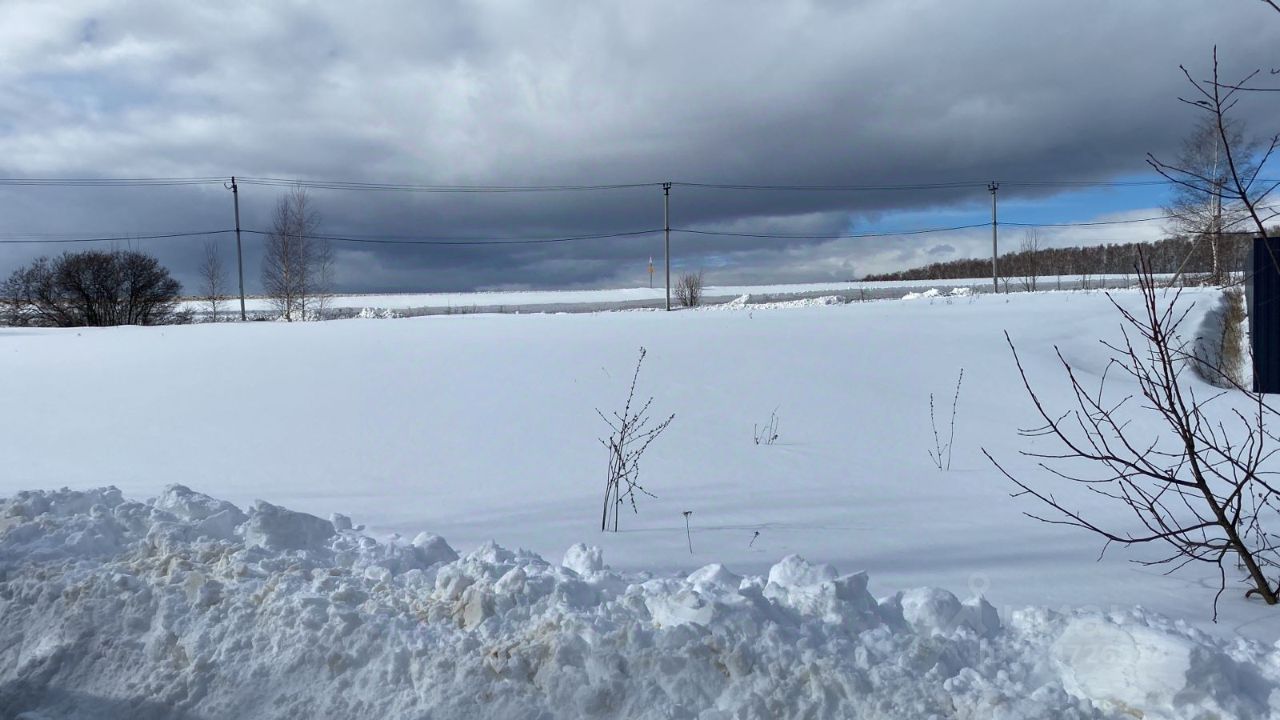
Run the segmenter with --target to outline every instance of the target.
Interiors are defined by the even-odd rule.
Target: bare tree
[[[1277,491],[1265,466],[1276,451],[1268,446],[1276,439],[1266,427],[1277,416],[1261,396],[1234,383],[1228,373],[1219,370],[1220,379],[1234,390],[1198,398],[1193,384],[1182,382],[1182,371],[1198,363],[1177,331],[1189,308],[1178,310],[1178,291],[1158,291],[1149,264],[1141,258],[1138,276],[1144,307],[1134,314],[1112,299],[1123,320],[1123,341],[1104,344],[1113,354],[1095,389],[1058,351],[1057,356],[1073,391],[1074,407],[1064,411],[1051,410],[1031,384],[1013,341],[1006,335],[1025,388],[1043,425],[1022,431],[1022,435],[1053,440],[1058,449],[1022,452],[1052,477],[1073,483],[1102,498],[1127,507],[1140,528],[1129,530],[1098,524],[1037,482],[1012,475],[984,449],[989,460],[1020,489],[1013,497],[1030,496],[1051,511],[1046,515],[1026,513],[1039,521],[1083,528],[1105,539],[1103,553],[1110,544],[1165,546],[1162,553],[1139,564],[1166,567],[1171,573],[1194,561],[1216,565],[1221,579],[1213,610],[1227,585],[1227,571],[1232,558],[1247,570],[1248,595],[1258,594],[1268,605],[1277,603],[1277,591],[1266,575],[1280,570],[1280,550],[1263,525],[1276,518]],[[1131,394],[1117,399],[1108,394],[1108,376],[1113,369],[1135,382],[1140,400]],[[1242,394],[1248,399],[1248,412],[1229,406],[1218,411],[1218,401]],[[1159,429],[1151,438],[1132,421],[1139,416],[1151,417]]]
[[[1026,231],[1020,245],[1018,266],[1021,271],[1023,290],[1033,292],[1037,290],[1038,278],[1040,274],[1039,255],[1039,240],[1038,231],[1032,229]]]
[[[1173,186],[1171,200],[1164,210],[1171,217],[1170,232],[1188,234],[1196,243],[1204,242],[1210,250],[1211,267],[1207,280],[1210,284],[1222,284],[1230,269],[1224,244],[1224,233],[1239,227],[1249,219],[1242,202],[1225,198],[1223,190],[1229,182],[1225,148],[1228,144],[1240,160],[1242,173],[1249,176],[1257,174],[1250,168],[1250,159],[1256,150],[1256,143],[1246,143],[1240,121],[1225,120],[1227,143],[1219,133],[1215,116],[1201,117],[1185,140],[1176,165],[1201,179],[1199,185],[1177,184]]]
[[[311,273],[311,280],[304,296],[312,307],[313,314],[319,319],[323,319],[330,306],[334,281],[334,256],[331,243],[325,238],[312,239],[309,250]]]
[[[1165,163],[1148,153],[1147,161],[1156,171],[1186,192],[1226,208],[1239,205],[1240,221],[1217,228],[1218,232],[1241,229],[1235,226],[1248,226],[1264,238],[1268,237],[1265,223],[1280,214],[1262,207],[1262,203],[1280,184],[1262,178],[1263,168],[1280,144],[1280,135],[1274,135],[1261,153],[1241,145],[1236,126],[1229,114],[1240,100],[1239,93],[1246,91],[1248,83],[1259,74],[1261,70],[1255,70],[1236,83],[1221,83],[1216,45],[1213,50],[1212,80],[1198,80],[1183,66],[1179,66],[1194,92],[1190,98],[1178,98],[1183,102],[1207,115],[1205,122],[1216,138],[1215,145],[1220,152],[1221,173],[1206,174],[1204,167]],[[1280,269],[1280,257],[1273,260]],[[1258,158],[1256,162],[1250,161],[1253,156]]]
[[[42,258],[31,265],[17,269],[0,286],[0,297],[3,301],[3,314],[0,318],[4,324],[11,326],[28,326],[39,316],[34,305],[34,289],[37,273],[47,272],[47,258]]]
[[[204,245],[204,253],[199,269],[201,301],[207,306],[211,322],[217,322],[221,307],[226,299],[226,286],[224,266],[219,246],[215,240],[209,240]]]
[[[1009,253],[1002,257],[998,266],[1000,283],[1004,294],[1008,294],[1010,290],[1010,284],[1013,279],[1018,273],[1018,261],[1015,255]]]
[[[684,307],[695,307],[701,304],[703,288],[703,271],[695,273],[688,272],[684,273],[678,278],[675,289],[676,297],[679,304]]]
[[[653,496],[639,482],[639,460],[650,444],[667,428],[674,418],[674,413],[658,424],[651,426],[648,411],[653,401],[652,397],[637,409],[633,408],[635,401],[634,395],[639,372],[647,351],[641,347],[627,398],[623,411],[612,413],[612,420],[597,409],[597,413],[613,430],[609,438],[599,440],[608,449],[609,457],[601,529],[617,531],[619,523],[619,511],[625,503],[629,503],[634,513],[638,511],[636,501],[637,493]]]
[[[317,309],[322,309],[332,278],[332,254],[328,241],[316,235],[319,225],[319,216],[304,189],[294,188],[279,199],[273,217],[272,228],[265,241],[262,275],[264,291],[275,309],[289,322],[295,319],[304,320],[317,314]]]

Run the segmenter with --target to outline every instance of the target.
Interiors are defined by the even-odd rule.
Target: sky
[[[987,181],[999,181],[1000,219],[1033,224],[1158,216],[1167,191],[1157,185],[1067,190],[1019,182],[1150,180],[1145,154],[1172,160],[1197,118],[1179,64],[1204,77],[1217,44],[1225,77],[1280,67],[1280,14],[1259,0],[1079,0],[1067,3],[985,0],[501,1],[406,0],[180,3],[140,0],[0,1],[0,178],[212,178],[206,185],[61,187],[0,184],[0,241],[130,237],[99,244],[0,242],[0,277],[38,255],[109,245],[153,251],[190,289],[207,240],[234,261],[234,234],[143,239],[146,235],[230,230],[234,226],[231,194],[222,179],[238,176],[243,229],[264,231],[283,185],[254,183],[252,178],[423,186],[633,186],[579,191],[442,193],[310,188],[323,234],[356,239],[552,239],[658,230],[663,226],[663,181],[671,181],[672,264],[675,271],[703,270],[708,284],[842,280],[990,251],[990,227],[892,237],[839,237],[982,224],[991,220]],[[663,236],[659,233],[531,244],[397,245],[334,241],[337,289],[348,291],[452,291],[478,289],[644,286],[650,256],[661,271]],[[1040,231],[1042,246],[1158,239],[1165,232],[1161,222]],[[1252,136],[1280,132],[1276,95],[1256,94],[1234,110]],[[965,185],[911,190],[737,189],[699,187],[695,184],[836,186]],[[259,288],[261,234],[243,235],[245,277],[250,293]],[[1025,230],[1002,228],[1002,248],[1015,249]],[[761,239],[719,233],[805,235]]]

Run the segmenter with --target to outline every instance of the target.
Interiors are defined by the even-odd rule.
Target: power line
[[[366,235],[308,234],[300,238],[359,244],[453,246],[531,245],[628,238],[663,233],[663,228],[630,231],[533,237]],[[671,228],[672,232],[694,235],[765,239],[828,240],[900,237],[959,231],[990,227],[990,221],[963,225],[906,230],[840,234],[802,234]],[[235,233],[233,229],[85,237],[75,234],[44,234],[26,233],[0,237],[0,244],[66,244],[185,238]],[[1145,222],[1170,219],[1166,216],[1112,221],[1042,224],[1001,221],[1003,225],[1031,228],[1052,228],[1098,226]],[[241,229],[245,233],[262,236],[270,235],[272,231]]]
[[[139,234],[104,237],[62,237],[58,238],[25,236],[27,237],[0,239],[0,244],[54,244],[77,243],[126,242],[130,241],[180,238],[226,234],[235,231],[227,228],[226,230],[199,231],[156,234]]]
[[[985,187],[986,181],[959,181],[955,182],[871,185],[808,185],[762,184],[711,183],[691,182],[673,182],[674,186],[694,188],[724,190],[773,191],[810,191],[821,192],[834,191],[841,192],[874,191],[936,190],[975,187]]]
[[[459,246],[552,244],[576,241],[634,237],[659,233],[662,229],[645,230],[566,236],[531,238],[475,238],[468,240],[432,238],[378,237],[357,237],[334,235],[312,235],[292,236],[307,239],[322,240],[362,244]],[[272,234],[270,231],[254,230],[242,230],[247,233],[266,236]]]
[[[1160,216],[1102,221],[1088,221],[1065,223],[1023,223],[1002,221],[1002,224],[1030,228],[1058,228],[1104,226],[1141,223],[1159,221],[1176,220],[1184,217],[1176,214],[1165,214]],[[1242,217],[1232,223],[1232,225],[1249,223],[1253,218],[1247,217]],[[1276,210],[1280,205],[1256,206],[1256,210]]]
[[[1176,219],[1178,216],[1168,215],[1163,215],[1141,218],[1105,221],[1094,221],[1063,223],[1029,223],[1002,221],[1002,225],[1031,228],[1058,228],[1104,226],[1141,223]]]
[[[312,234],[302,238],[361,244],[462,246],[473,245],[524,245],[551,244],[590,240],[603,240],[645,236],[664,232],[664,228],[568,235],[505,237],[454,235],[437,236]],[[671,228],[672,232],[713,237],[717,236],[765,239],[828,240],[900,237],[968,230],[991,227],[992,223],[988,221],[973,224],[905,230],[839,234],[811,234],[748,232],[686,228]],[[0,233],[0,244],[59,244],[121,242],[140,240],[173,239],[234,233],[233,229],[111,235],[94,235],[90,233]],[[1098,227],[1143,223],[1177,219],[1176,214],[1113,220],[1055,223],[1031,223],[1001,220],[1001,225],[1026,228],[1053,228]],[[271,235],[270,231],[244,229],[243,232],[262,236]],[[1280,206],[1260,206],[1258,210],[1274,210]]]
[[[819,235],[805,234],[765,233],[751,233],[727,231],[702,230],[682,228],[672,228],[672,232],[701,235],[772,239],[812,239],[821,240],[854,239],[916,235],[933,233],[965,230],[990,226],[989,222],[948,227],[922,229],[903,231],[848,234],[823,234]]]
[[[662,183],[652,182],[610,184],[564,185],[427,185],[326,180],[299,180],[263,177],[241,177],[236,177],[242,184],[275,187],[298,187],[312,189],[389,192],[439,193],[523,193],[601,191],[658,187]]]
[[[225,183],[226,177],[214,177],[170,178],[153,177],[151,178],[0,178],[0,186],[61,187],[126,187],[149,186],[185,186]]]
[[[1155,179],[1151,180],[1121,181],[1060,181],[1056,180],[1042,181],[1031,181],[1027,180],[1019,181],[1000,181],[1001,186],[1035,187],[1144,187],[1170,185],[1175,184],[1171,181],[1162,179]]]
[[[491,185],[389,183],[342,180],[236,176],[242,184],[272,187],[298,187],[315,189],[386,192],[445,193],[522,193],[602,191],[660,187],[664,184],[660,181],[604,184]],[[672,181],[674,186],[690,188],[735,191],[788,191],[835,192],[890,191],[894,192],[975,189],[986,188],[988,180],[956,181],[885,184],[767,184]],[[117,187],[206,185],[226,182],[226,177],[144,177],[122,178],[89,177],[49,178],[30,177],[0,178],[0,186],[51,187]],[[1121,181],[1063,180],[1023,180],[1001,181],[1002,185],[1011,187],[1104,188],[1169,186],[1173,181],[1164,179]],[[1280,182],[1275,180],[1258,179],[1262,182]]]

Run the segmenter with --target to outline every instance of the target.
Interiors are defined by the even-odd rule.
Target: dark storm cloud
[[[57,4],[19,1],[0,5],[0,176],[253,176],[437,184],[564,184],[681,181],[865,185],[1005,179],[1106,179],[1142,171],[1145,151],[1171,156],[1194,116],[1175,99],[1185,90],[1178,64],[1203,71],[1217,42],[1229,73],[1276,65],[1280,16],[1251,0],[1086,0],[1074,3],[893,1],[859,2],[566,2],[174,3],[71,0]],[[661,190],[650,187],[609,192],[469,195],[312,192],[329,234],[536,237],[650,229],[662,225]],[[338,245],[340,281],[348,289],[455,289],[501,285],[579,286],[645,282],[648,256],[661,254],[660,235],[629,239],[504,247]],[[903,239],[787,240],[677,235],[676,267],[707,267],[711,281],[841,279],[912,263],[984,251],[981,231]],[[836,236],[888,215],[951,208],[983,209],[985,189],[861,193],[728,191],[677,186],[672,195],[673,225],[689,228]],[[77,232],[124,233],[229,227],[230,193],[212,188],[63,190],[8,188],[0,192],[0,234]],[[243,185],[245,227],[266,228],[277,188]],[[199,242],[138,241],[186,275],[194,268]],[[1252,128],[1273,133],[1273,99],[1261,96],[1241,107]],[[0,267],[59,247],[2,246]],[[246,236],[248,280],[256,287],[257,236]]]

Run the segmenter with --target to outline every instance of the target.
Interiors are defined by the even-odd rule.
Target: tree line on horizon
[[[1176,235],[1152,242],[1136,242],[1055,248],[1040,247],[1038,238],[1029,232],[1018,250],[1000,255],[997,262],[999,277],[1006,283],[1012,280],[1025,282],[1038,277],[1116,275],[1133,274],[1140,250],[1156,274],[1210,275],[1214,270],[1213,245],[1190,235]],[[944,280],[990,277],[993,272],[989,258],[965,258],[933,263],[901,271],[865,275],[864,281]],[[1217,243],[1220,266],[1228,272],[1244,271],[1253,237],[1251,233],[1223,233]]]

